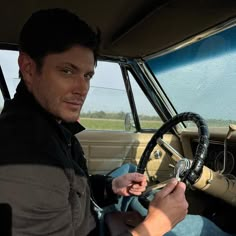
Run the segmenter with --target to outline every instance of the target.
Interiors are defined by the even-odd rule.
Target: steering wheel
[[[209,134],[207,125],[204,119],[199,115],[195,113],[189,112],[184,112],[186,113],[181,113],[175,116],[163,124],[158,130],[152,137],[148,143],[142,155],[137,168],[137,172],[144,174],[148,162],[150,158],[150,155],[154,148],[157,144],[158,140],[162,138],[164,134],[176,126],[178,123],[186,121],[193,121],[196,125],[198,129],[199,142],[195,153],[194,158],[192,161],[186,158],[183,158],[178,161],[175,167],[175,170],[178,171],[178,175],[181,180],[187,184],[193,185],[200,176],[202,172],[206,156],[209,143]]]

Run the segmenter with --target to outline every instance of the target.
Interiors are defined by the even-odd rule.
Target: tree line
[[[122,112],[124,111],[116,112],[105,112],[101,110],[99,111],[95,111],[91,112],[91,111],[86,112],[82,112],[80,115],[81,118],[91,118],[108,119],[117,119],[124,120],[127,114],[128,113]],[[226,126],[229,124],[236,124],[236,121],[231,120],[213,119],[206,119],[208,124],[214,124],[217,126]],[[139,119],[144,120],[157,121],[161,121],[160,117],[156,116],[147,115],[141,114],[139,114]]]
[[[109,119],[119,119],[124,120],[127,114],[128,113],[122,112],[124,111],[118,112],[105,112],[101,110],[102,111],[96,111],[92,112],[90,111],[86,112],[82,112],[80,115],[81,118],[92,118]],[[141,114],[140,116],[139,114],[139,119],[144,120],[154,120],[156,121],[161,119],[157,116],[150,116]]]

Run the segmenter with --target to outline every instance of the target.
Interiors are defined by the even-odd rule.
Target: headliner
[[[1,3],[0,14],[0,42],[4,43],[17,44],[18,35],[22,25],[32,12],[38,9],[44,8],[61,7],[66,8],[76,13],[90,24],[94,28],[99,27],[102,33],[102,44],[100,52],[101,55],[136,57],[144,57],[159,52],[224,22],[228,21],[236,16],[236,0],[134,0],[88,0],[84,1],[80,0],[49,0],[45,1],[39,0],[16,0],[14,4],[10,1],[5,1]]]

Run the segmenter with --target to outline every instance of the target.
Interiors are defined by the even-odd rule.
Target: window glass
[[[136,131],[132,116],[131,110],[120,66],[118,63],[107,62],[103,61],[98,61],[98,65],[95,69],[95,74],[90,83],[90,89],[85,102],[79,119],[80,123],[88,129],[95,130],[107,130],[130,131]],[[157,129],[161,123],[160,119],[155,111],[130,72],[128,72],[133,93],[142,129]],[[18,72],[19,70],[17,61],[18,59],[18,51],[0,50],[0,63],[11,97],[13,97],[17,86],[20,80],[18,77]],[[1,112],[4,102],[2,93],[0,93],[0,110]]]
[[[17,61],[18,59],[18,51],[2,50],[0,50],[0,65],[2,69],[5,80],[8,87],[9,92],[12,98],[14,96],[17,85],[19,82],[18,72],[19,70]],[[1,90],[0,91],[0,110],[1,112],[4,102],[4,101]]]
[[[81,114],[80,121],[85,127],[89,129],[108,130],[125,130],[125,120],[126,114],[130,114],[131,112],[126,92],[120,67],[117,63],[98,62],[95,75],[91,81],[91,87],[85,103]],[[0,50],[0,63],[11,97],[13,97],[17,86],[20,80],[18,77],[18,72],[19,70],[17,61],[18,59],[18,51]],[[0,110],[1,112],[4,102],[4,100],[1,91],[0,93]]]
[[[127,114],[131,113],[131,111],[125,87],[124,83],[123,78],[119,64],[115,63],[99,61],[95,70],[95,74],[91,80],[90,85],[90,89],[88,94],[80,116],[80,121],[87,129],[100,130],[125,130],[125,119]]]
[[[15,93],[16,88],[20,80],[19,81],[19,76],[18,71],[19,73],[18,60],[18,51],[2,50],[0,50],[0,64],[6,81],[8,88],[9,92],[12,98]]]
[[[139,118],[140,124],[142,129],[157,129],[161,126],[163,122],[162,121],[153,107],[137,83],[132,74],[128,70],[128,73],[130,80],[131,85],[133,93],[137,111]]]
[[[185,112],[189,111],[197,113],[207,120],[209,126],[216,127],[224,127],[231,123],[236,123],[236,85],[235,81],[236,75],[236,26],[219,33],[211,36],[203,40],[186,47],[165,55],[148,61],[149,66],[150,66],[167,95],[178,112]]]

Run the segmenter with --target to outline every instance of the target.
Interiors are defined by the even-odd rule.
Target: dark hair
[[[80,45],[88,48],[92,50],[94,54],[95,64],[97,59],[97,51],[99,46],[100,40],[100,35],[99,31],[95,32],[91,29],[87,23],[81,19],[75,14],[69,11],[64,9],[55,8],[51,9],[40,10],[32,14],[30,18],[25,23],[20,34],[19,41],[19,50],[24,52],[28,54],[36,63],[38,69],[41,69],[44,57],[51,53],[59,53],[71,48],[76,45]]]

